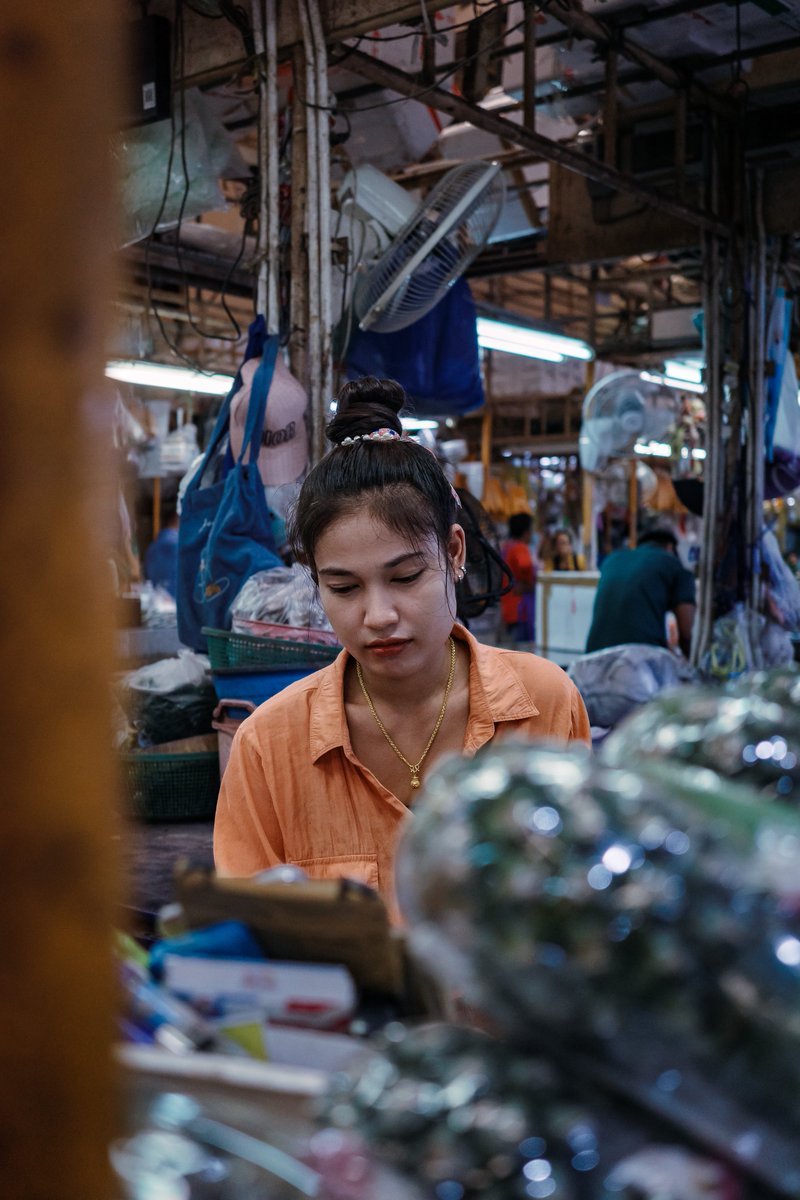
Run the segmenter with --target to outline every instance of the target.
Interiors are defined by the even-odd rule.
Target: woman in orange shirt
[[[472,754],[488,741],[507,735],[589,741],[589,724],[581,698],[560,667],[534,656],[480,645],[456,620],[455,583],[464,570],[464,533],[457,520],[458,499],[433,454],[403,434],[399,414],[406,397],[399,384],[368,378],[345,385],[327,433],[334,446],[303,483],[291,526],[295,549],[318,585],[323,606],[344,649],[333,664],[296,683],[259,707],[237,731],[220,793],[214,839],[217,868],[221,874],[245,876],[282,862],[302,866],[311,877],[353,877],[380,889],[394,912],[393,862],[396,841],[431,763],[446,753]]]

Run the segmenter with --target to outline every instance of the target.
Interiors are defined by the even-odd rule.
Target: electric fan
[[[663,439],[676,421],[679,409],[679,399],[675,390],[656,381],[651,381],[636,370],[622,370],[606,376],[591,388],[584,400],[579,441],[579,451],[582,468],[594,473],[602,471],[611,458],[628,458],[633,455],[635,446]]]
[[[422,318],[441,299],[450,285],[461,275],[486,244],[502,210],[505,190],[500,166],[493,162],[470,162],[451,169],[433,189],[422,204],[409,211],[410,199],[403,189],[374,169],[358,168],[346,178],[339,193],[343,215],[364,220],[388,242],[375,257],[362,257],[355,269],[352,305],[361,329],[384,333],[399,330]]]

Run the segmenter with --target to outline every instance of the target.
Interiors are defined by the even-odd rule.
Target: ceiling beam
[[[729,228],[713,216],[693,207],[676,202],[668,196],[600,161],[497,115],[437,86],[421,87],[418,79],[358,50],[348,49],[346,57],[349,70],[411,99],[418,99],[433,108],[447,113],[457,120],[469,123],[515,145],[540,155],[544,159],[618,191],[637,196],[652,207],[700,228],[715,232],[720,236],[729,236]]]
[[[209,85],[234,77],[247,63],[240,32],[230,21],[220,18],[208,18],[188,4],[184,4],[183,13],[185,40],[185,59],[183,67],[183,82],[186,86]],[[419,21],[421,13],[420,0],[318,0],[326,43],[333,44],[380,29],[392,24]],[[277,37],[279,58],[288,58],[293,46],[302,42],[302,29],[296,4],[279,3]],[[153,0],[149,11],[175,19],[175,0]],[[452,5],[452,0],[426,0],[425,7],[429,16]]]
[[[562,6],[553,0],[540,0],[541,9],[575,34],[605,48],[615,50],[630,61],[636,62],[655,78],[673,90],[686,89],[694,102],[731,118],[735,111],[731,103],[718,96],[692,78],[690,74],[675,68],[626,36],[625,31],[609,26],[581,8],[570,6]]]

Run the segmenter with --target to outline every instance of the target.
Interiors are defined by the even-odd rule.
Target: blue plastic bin
[[[213,683],[219,699],[249,701],[255,705],[259,705],[282,690],[290,684],[311,674],[320,668],[319,663],[297,664],[292,663],[253,669],[242,668],[220,669],[212,672]]]

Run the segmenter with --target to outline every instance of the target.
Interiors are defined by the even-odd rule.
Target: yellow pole
[[[582,469],[581,477],[582,491],[582,541],[584,562],[588,569],[593,569],[596,565],[592,554],[593,540],[593,476],[588,470]],[[595,364],[593,360],[586,364],[584,388],[584,395],[588,394],[594,383],[595,371]]]
[[[627,542],[630,548],[635,548],[637,544],[638,496],[637,465],[636,459],[632,458],[629,462],[628,495],[628,509],[629,531]]]
[[[491,466],[492,434],[492,351],[485,351],[485,369],[484,374],[486,399],[482,414],[481,435],[481,455],[483,483],[482,488],[481,501],[486,498]]]

